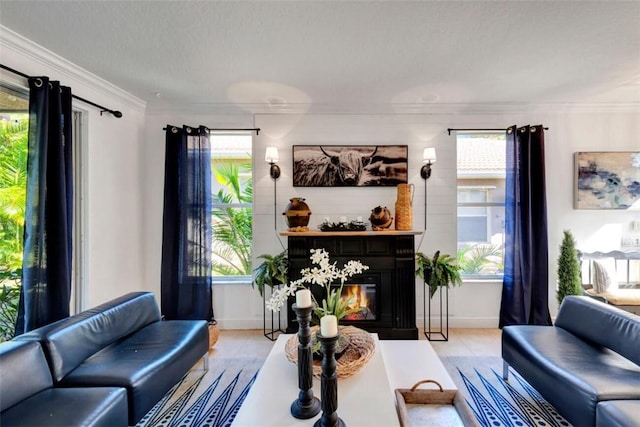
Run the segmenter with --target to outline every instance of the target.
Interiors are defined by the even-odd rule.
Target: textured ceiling
[[[249,111],[288,107],[363,111],[377,105],[380,110],[442,105],[507,104],[527,105],[544,103],[617,104],[640,103],[640,1],[348,1],[21,1],[0,0],[0,24],[148,102],[149,107],[180,106],[238,106]]]

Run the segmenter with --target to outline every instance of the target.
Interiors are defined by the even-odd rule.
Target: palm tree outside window
[[[212,256],[213,282],[221,284],[244,283],[251,283],[252,265],[252,208],[253,196],[252,173],[252,134],[243,132],[223,133],[212,131],[210,135],[211,146],[212,178],[212,223],[213,233]]]

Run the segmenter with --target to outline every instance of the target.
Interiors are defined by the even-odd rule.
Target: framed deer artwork
[[[377,146],[351,145],[293,145],[293,187],[305,187],[390,186],[407,183],[408,177],[408,145],[381,145]]]

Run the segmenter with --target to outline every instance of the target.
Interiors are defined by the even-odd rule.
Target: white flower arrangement
[[[289,296],[293,296],[298,289],[307,288],[314,284],[322,286],[325,290],[326,297],[319,305],[312,294],[316,307],[316,314],[320,317],[330,314],[334,315],[339,319],[360,309],[356,307],[349,309],[354,303],[352,296],[346,300],[342,298],[342,289],[346,279],[369,269],[369,267],[356,260],[349,260],[342,269],[338,269],[335,262],[331,263],[327,252],[323,249],[311,249],[310,259],[314,267],[302,269],[300,279],[291,282],[274,291],[271,297],[265,304],[266,308],[274,312],[279,311]],[[331,284],[340,281],[340,288],[331,290]]]

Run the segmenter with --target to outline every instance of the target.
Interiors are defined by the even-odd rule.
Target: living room
[[[90,73],[63,56],[10,29],[16,28],[25,9],[19,3],[3,2],[2,63],[29,75],[49,75],[72,87],[76,94],[123,112],[121,120],[77,103],[87,114],[84,194],[87,199],[85,210],[85,288],[80,307],[87,308],[131,290],[148,290],[159,294],[164,138],[162,129],[168,123],[230,128],[261,128],[254,141],[254,255],[280,252],[282,239],[274,229],[273,183],[268,172],[269,165],[261,160],[266,146],[278,146],[283,174],[278,180],[275,213],[280,216],[291,197],[305,197],[313,211],[310,227],[315,228],[326,217],[367,217],[374,206],[394,206],[395,188],[353,189],[293,188],[291,178],[291,146],[295,144],[408,144],[408,181],[416,187],[414,202],[414,227],[422,230],[424,210],[423,181],[419,175],[424,147],[435,147],[438,159],[428,183],[428,228],[419,251],[456,254],[455,137],[446,133],[448,128],[505,128],[511,125],[542,124],[549,129],[546,133],[546,159],[548,217],[550,309],[553,316],[558,307],[553,296],[557,277],[555,265],[564,228],[572,230],[580,250],[616,250],[631,222],[639,220],[637,210],[574,210],[574,153],[578,151],[634,151],[638,145],[637,30],[632,19],[637,12],[633,3],[619,3],[613,8],[597,2],[571,13],[575,32],[566,21],[558,36],[575,33],[585,25],[603,42],[597,47],[578,40],[571,48],[581,47],[595,58],[606,50],[622,49],[617,62],[605,65],[599,76],[569,67],[584,60],[578,51],[559,53],[553,49],[554,41],[531,35],[518,37],[519,42],[537,48],[549,68],[552,56],[566,56],[565,91],[575,91],[571,99],[558,88],[541,87],[539,94],[532,91],[530,81],[511,89],[513,99],[521,102],[500,102],[500,92],[490,101],[474,97],[474,89],[418,81],[396,94],[395,101],[386,101],[378,94],[379,101],[364,102],[356,98],[331,105],[328,95],[314,94],[313,99],[292,85],[236,83],[230,90],[242,105],[243,92],[254,90],[241,107],[263,100],[254,113],[233,106],[233,100],[193,103],[164,100],[168,93],[144,100],[108,82],[106,76]],[[491,283],[468,283],[451,291],[451,326],[497,326],[501,282]],[[252,287],[220,285],[214,289],[214,311],[221,328],[253,328],[262,326],[262,301]],[[289,103],[285,106],[269,105],[264,99],[277,93]],[[2,79],[24,86],[24,79],[3,71]],[[417,6],[405,4],[396,12],[402,20]],[[495,11],[522,13],[513,5],[495,5]],[[474,12],[490,15],[489,5],[475,5]],[[444,98],[437,102],[415,102],[435,94]],[[579,80],[594,79],[594,85],[580,87]],[[286,227],[282,217],[277,220],[278,233]],[[623,48],[615,44],[616,37],[626,37]],[[607,13],[611,18],[604,23],[597,13]],[[46,17],[48,6],[40,5],[38,10]],[[537,18],[543,22],[547,12],[539,11]],[[261,4],[259,10],[267,14],[271,8]],[[151,91],[144,82],[140,93]],[[82,38],[91,39],[92,33],[87,30]],[[522,64],[515,68],[524,70],[532,65]],[[560,3],[552,5],[569,14]],[[492,63],[501,59],[492,53]],[[423,314],[418,306],[418,324]],[[423,292],[416,281],[417,293]],[[374,16],[382,12],[374,7]],[[495,80],[505,82],[503,75]]]
[[[512,125],[544,125],[549,255],[549,308],[553,319],[559,310],[555,297],[558,255],[564,229],[572,230],[579,249],[588,252],[617,250],[640,216],[638,208],[621,210],[575,209],[575,152],[637,151],[640,146],[640,60],[639,5],[635,2],[594,2],[574,4],[559,2],[370,2],[328,3],[241,2],[237,9],[229,2],[162,2],[161,6],[135,2],[112,4],[108,2],[2,2],[1,63],[31,76],[47,75],[71,87],[75,94],[123,113],[120,119],[78,101],[74,106],[83,111],[82,184],[83,205],[78,211],[83,219],[83,290],[75,296],[75,312],[89,308],[132,291],[152,291],[160,299],[165,127],[169,124],[205,125],[212,128],[260,128],[253,138],[253,261],[261,254],[280,252],[286,245],[284,211],[291,197],[305,197],[312,211],[309,227],[314,230],[327,217],[367,218],[375,206],[394,206],[397,188],[335,188],[293,187],[292,145],[408,145],[408,182],[416,187],[413,200],[414,229],[425,233],[416,239],[416,251],[456,254],[456,139],[447,129],[504,129]],[[452,328],[498,328],[502,281],[467,281],[449,291],[449,321]],[[263,328],[263,300],[250,283],[214,285],[213,308],[220,330]],[[173,34],[188,46],[170,43],[170,31],[160,27],[174,14],[184,22],[212,22],[204,33],[214,38],[201,42],[189,29]],[[189,56],[191,62],[180,65],[173,76],[163,73],[170,65],[151,61],[167,45],[166,55]],[[278,147],[281,175],[275,182],[263,157],[267,146]],[[436,148],[437,159],[428,182],[421,179],[422,153],[426,147]],[[423,322],[422,283],[416,278],[416,324]],[[25,79],[1,69],[1,81],[25,88]],[[134,68],[135,57],[152,51],[145,73]],[[54,24],[54,18],[75,8],[77,15]],[[236,40],[222,36],[232,29],[239,32]],[[531,16],[522,30],[515,21]],[[199,55],[177,54],[191,49]],[[115,65],[107,68],[100,57]]]

